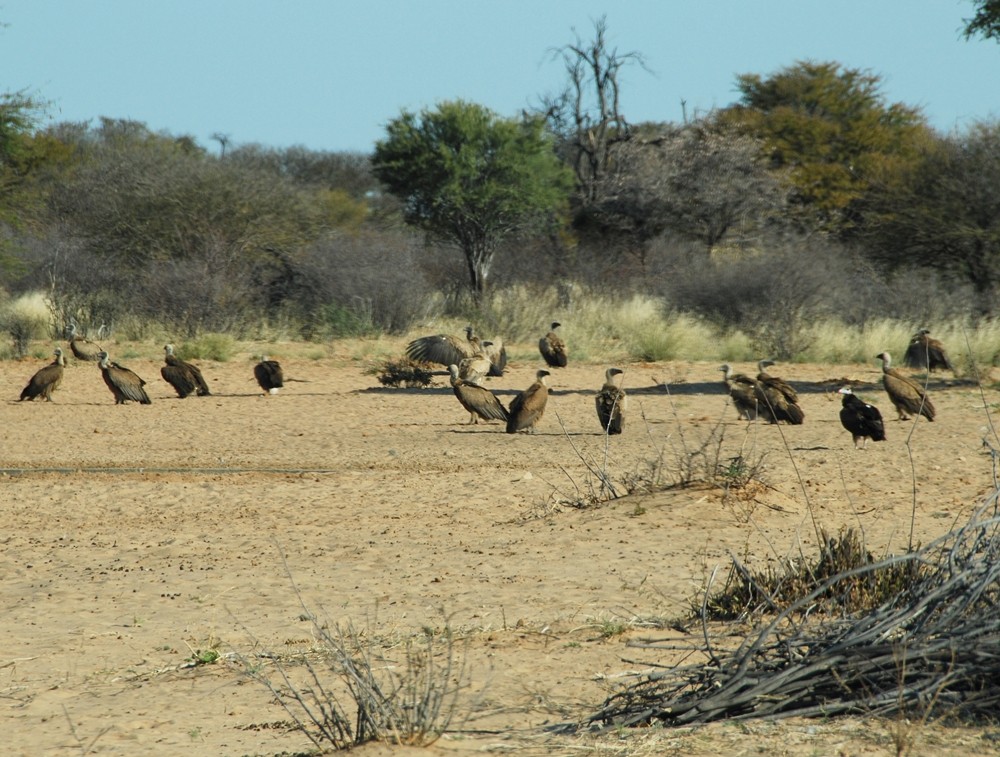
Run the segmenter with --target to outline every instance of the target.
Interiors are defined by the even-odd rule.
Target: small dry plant
[[[464,659],[450,625],[438,631],[426,627],[419,636],[396,643],[380,643],[371,634],[350,624],[330,626],[319,622],[310,614],[317,643],[307,654],[282,656],[266,652],[258,655],[261,660],[274,662],[273,667],[254,661],[244,660],[246,672],[269,689],[296,725],[317,748],[341,750],[372,741],[415,746],[431,745],[448,729],[456,716],[458,695],[468,684]]]
[[[405,359],[387,361],[377,373],[377,378],[382,385],[391,387],[418,388],[429,386],[433,379],[433,374],[425,364]]]

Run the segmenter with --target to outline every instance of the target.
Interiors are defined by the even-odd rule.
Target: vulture
[[[492,420],[500,420],[505,422],[509,419],[507,410],[495,395],[489,390],[476,383],[460,378],[458,365],[449,364],[450,382],[455,395],[461,404],[470,414],[470,423],[478,423],[480,418],[487,421]]]
[[[917,382],[891,367],[891,358],[889,352],[883,352],[875,357],[882,361],[883,379],[883,385],[889,397],[897,412],[899,420],[909,420],[909,415],[921,414],[929,421],[933,422],[936,412],[931,400],[922,386]]]
[[[99,356],[102,351],[102,347],[95,343],[77,335],[78,328],[75,321],[71,321],[69,329],[69,342],[70,350],[77,359],[83,361],[96,361],[101,360]]]
[[[501,339],[495,337],[487,347],[475,336],[472,326],[466,326],[465,331],[465,339],[453,335],[441,334],[422,337],[411,341],[406,348],[406,356],[413,361],[435,363],[447,366],[454,364],[461,366],[461,361],[466,358],[475,357],[480,350],[490,359],[490,366],[486,376],[502,376],[507,363],[507,355]]]
[[[457,368],[461,379],[475,384],[480,384],[483,378],[491,374],[492,362],[486,353],[487,349],[492,343],[487,341],[481,343],[477,338],[474,342],[474,354],[459,361]]]
[[[211,394],[199,368],[176,357],[173,345],[169,344],[164,347],[165,353],[165,365],[161,367],[161,377],[172,386],[180,398],[185,398],[195,391],[198,396],[207,396]]]
[[[730,364],[724,364],[718,369],[724,373],[724,383],[741,419],[752,420],[756,419],[758,415],[758,401],[756,393],[756,381],[745,374],[733,374]]]
[[[44,397],[46,401],[52,401],[52,393],[59,387],[64,375],[65,360],[62,350],[57,347],[54,352],[55,360],[37,371],[31,378],[20,394],[19,401],[28,400],[33,400],[38,397]]]
[[[536,372],[536,379],[533,384],[514,398],[510,404],[506,429],[506,433],[516,433],[523,430],[533,433],[535,425],[543,417],[548,395],[548,387],[545,380],[550,374],[548,370],[541,369]]]
[[[838,390],[843,396],[840,417],[841,422],[845,429],[852,434],[855,448],[865,449],[868,439],[876,442],[886,440],[883,419],[878,408],[863,401],[855,395],[849,387],[844,387]]]
[[[804,413],[798,403],[797,392],[784,379],[773,376],[765,372],[765,368],[774,364],[772,360],[761,360],[758,364],[759,373],[756,377],[755,395],[758,401],[758,407],[761,414],[771,423],[786,422],[795,425],[801,425],[804,420]]]
[[[610,435],[621,434],[627,405],[627,396],[624,390],[615,383],[614,377],[624,373],[620,368],[611,367],[606,370],[605,377],[605,382],[595,398],[597,414],[603,431]]]
[[[929,329],[921,329],[912,337],[903,359],[904,364],[909,367],[929,372],[939,369],[946,369],[954,372],[954,368],[946,353],[944,346],[939,340],[930,337]]]
[[[116,404],[124,404],[129,400],[138,402],[142,404],[151,404],[151,400],[144,389],[145,381],[132,371],[114,362],[109,362],[109,355],[105,350],[98,353],[99,367],[101,369],[104,381],[114,396]]]
[[[284,380],[282,368],[277,361],[268,359],[267,355],[262,355],[260,362],[254,366],[254,376],[257,382],[265,394],[277,394],[278,390],[283,386]]]
[[[562,325],[558,322],[552,322],[550,331],[543,337],[539,341],[539,350],[547,365],[551,367],[566,367],[568,359],[566,343],[561,337],[557,335],[556,330]]]

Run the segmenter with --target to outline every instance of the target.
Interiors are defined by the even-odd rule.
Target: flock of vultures
[[[532,432],[545,413],[549,390],[547,380],[551,372],[540,368],[532,385],[516,395],[507,408],[483,382],[488,376],[502,376],[508,360],[501,339],[481,340],[468,325],[464,337],[445,334],[422,337],[407,344],[406,355],[411,361],[446,365],[455,396],[470,415],[470,422],[503,421],[507,433]],[[775,362],[761,359],[756,376],[734,374],[729,364],[721,365],[724,385],[742,419],[801,425],[805,418],[796,390],[782,378],[766,372]],[[96,362],[117,405],[131,401],[150,405],[144,380],[130,369],[110,360],[108,352],[97,344],[79,336],[74,323],[69,332],[69,349],[78,360]],[[919,415],[933,422],[936,412],[925,386],[892,367],[890,354],[884,351],[876,357],[882,361],[883,386],[901,421]],[[869,439],[876,442],[885,440],[884,420],[878,408],[857,398],[849,388],[844,386],[840,418],[843,425],[851,434],[856,447],[865,448]],[[629,401],[621,382],[622,370],[613,366],[605,371],[605,382],[595,395],[596,414],[602,430],[609,435],[622,434]],[[198,367],[175,356],[173,345],[166,344],[161,376],[181,398],[212,394]],[[904,356],[905,365],[930,372],[939,369],[954,370],[942,344],[923,329],[913,336]],[[50,402],[64,375],[65,359],[62,348],[55,348],[55,361],[37,371],[22,391],[19,400],[33,400],[40,397]],[[567,344],[558,333],[560,323],[553,322],[548,333],[539,340],[539,350],[548,368],[560,369],[568,364]],[[285,381],[280,363],[265,356],[254,366],[254,377],[264,394],[275,394]]]
[[[484,383],[486,376],[502,376],[506,363],[506,353],[500,340],[480,340],[469,325],[464,338],[445,334],[423,337],[410,342],[406,349],[407,358],[417,362],[447,365],[455,397],[470,414],[470,422],[497,420],[505,423],[507,433],[531,432],[543,416],[547,402],[549,369],[538,370],[534,384],[515,396],[508,409]],[[796,391],[786,380],[765,371],[775,363],[770,360],[760,360],[757,375],[734,374],[728,364],[721,366],[724,384],[741,418],[748,420],[762,419],[770,423],[803,424],[805,416]],[[882,361],[883,386],[900,419],[905,421],[914,414],[934,421],[935,408],[924,386],[893,367],[889,352],[882,352],[876,357]],[[885,438],[884,420],[878,408],[859,399],[848,387],[844,387],[840,417],[843,426],[851,433],[856,447],[865,448],[869,439],[882,442]],[[624,373],[618,367],[607,368],[604,383],[595,396],[597,418],[604,433],[622,434],[628,402],[627,394],[616,378]],[[942,344],[923,329],[913,336],[904,357],[906,365],[930,372],[939,369],[954,370]],[[553,321],[550,331],[539,340],[539,351],[549,368],[566,367],[568,359],[567,345],[557,332],[560,324]]]
[[[81,361],[97,362],[104,381],[114,398],[116,404],[124,404],[129,401],[145,404],[152,404],[145,387],[146,381],[129,368],[110,360],[109,353],[98,344],[78,335],[75,325],[70,328],[68,347],[74,356]],[[211,392],[199,368],[191,363],[182,360],[175,355],[173,344],[164,346],[165,362],[161,369],[161,377],[173,387],[179,397],[184,398],[190,395],[209,396]],[[62,348],[57,347],[54,351],[54,361],[36,372],[31,378],[20,394],[20,401],[41,398],[51,402],[53,392],[60,386],[66,362]],[[275,394],[284,384],[283,370],[278,362],[263,356],[254,367],[254,377],[264,394]]]

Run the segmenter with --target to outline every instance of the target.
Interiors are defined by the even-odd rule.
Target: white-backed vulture
[[[784,379],[767,374],[764,369],[775,363],[770,360],[763,360],[758,363],[759,372],[756,378],[756,396],[758,400],[758,412],[771,423],[785,422],[795,425],[801,425],[804,420],[804,413],[798,402],[797,392]]]
[[[462,379],[459,374],[459,368],[454,363],[448,366],[450,377],[450,382],[455,395],[461,404],[470,414],[470,423],[478,423],[480,418],[484,420],[500,420],[505,422],[509,419],[507,410],[499,400],[490,390],[475,383]]]
[[[562,325],[558,322],[552,322],[550,331],[543,337],[539,341],[539,350],[546,363],[551,367],[566,367],[568,362],[568,355],[566,343],[555,331]]]
[[[117,363],[109,361],[109,356],[105,350],[98,353],[98,364],[105,382],[115,399],[115,404],[124,404],[128,401],[134,401],[143,404],[152,404],[150,399],[144,388],[145,382],[133,371]]]
[[[543,416],[547,402],[548,390],[546,379],[550,374],[547,370],[541,369],[536,372],[536,381],[525,390],[517,395],[510,403],[506,428],[506,433],[516,433],[523,430],[533,433],[535,425],[540,421]]]
[[[845,429],[851,433],[856,448],[865,449],[868,439],[877,442],[886,440],[883,418],[878,408],[861,400],[849,387],[843,387],[837,391],[843,395],[840,417],[841,422]]]
[[[498,338],[491,339],[491,344],[487,347],[480,344],[479,337],[475,336],[472,326],[466,326],[465,331],[465,339],[453,335],[441,334],[421,337],[410,342],[405,351],[408,358],[414,361],[440,364],[446,366],[453,364],[461,366],[461,360],[475,356],[480,351],[487,356],[491,364],[488,371],[484,371],[482,375],[502,376],[507,362],[506,352],[502,340]]]
[[[265,394],[277,394],[279,389],[283,387],[284,381],[283,371],[281,366],[277,361],[269,359],[266,355],[262,355],[260,361],[254,367],[254,376],[257,382]]]
[[[911,339],[903,358],[904,365],[929,372],[939,369],[945,369],[954,372],[954,367],[947,355],[944,345],[940,341],[929,336],[929,329],[920,329]]]
[[[165,353],[165,364],[161,369],[161,377],[172,386],[180,398],[185,398],[195,391],[198,396],[207,396],[211,394],[208,386],[199,368],[175,356],[173,345],[169,344],[164,347]]]
[[[73,354],[78,360],[95,362],[101,359],[99,356],[102,350],[101,346],[78,335],[78,328],[75,321],[71,321],[68,336],[70,349]]]
[[[891,358],[889,352],[883,352],[875,357],[882,361],[883,379],[883,385],[889,397],[897,412],[899,420],[909,420],[909,416],[919,414],[924,416],[929,421],[933,422],[936,411],[924,388],[917,382],[891,367]]]
[[[611,367],[606,370],[604,384],[597,394],[595,399],[597,414],[602,430],[609,435],[621,434],[627,408],[628,400],[626,392],[615,383],[614,376],[623,375],[623,371],[619,368]]]
[[[484,377],[491,374],[492,363],[486,352],[491,342],[481,342],[473,336],[473,345],[474,353],[469,357],[463,358],[458,364],[459,377],[463,380],[471,383],[480,384]]]
[[[733,374],[730,364],[724,364],[718,369],[724,373],[724,384],[738,412],[741,419],[752,420],[758,418],[758,401],[756,391],[756,381],[744,373]]]
[[[65,360],[62,350],[57,347],[54,351],[55,360],[37,371],[31,378],[20,394],[19,401],[27,400],[31,401],[41,396],[47,401],[52,401],[52,394],[60,385],[64,374]]]

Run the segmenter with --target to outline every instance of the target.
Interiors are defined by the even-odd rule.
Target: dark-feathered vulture
[[[903,361],[906,366],[913,368],[930,372],[939,369],[946,369],[954,372],[954,368],[947,354],[943,344],[938,340],[930,337],[929,329],[921,329],[912,337],[905,353]]]
[[[479,350],[488,357],[491,363],[489,371],[483,375],[502,376],[507,362],[506,352],[502,340],[498,338],[492,339],[489,346],[481,345],[478,337],[474,335],[472,325],[465,328],[465,339],[453,335],[441,334],[422,337],[411,341],[406,348],[406,354],[409,359],[419,362],[435,363],[446,366],[453,364],[461,366],[461,360],[475,356]]]
[[[550,374],[547,370],[541,369],[536,372],[536,381],[525,390],[519,393],[510,404],[506,429],[506,433],[516,433],[523,430],[533,433],[535,425],[540,421],[543,416],[547,402],[548,390],[546,379]]]
[[[803,424],[804,418],[804,413],[798,402],[797,392],[783,379],[766,373],[764,369],[774,364],[772,360],[763,360],[758,363],[759,372],[756,378],[756,396],[758,400],[758,412],[771,423],[786,422],[795,425]]]
[[[69,328],[68,335],[70,350],[77,359],[83,361],[98,361],[103,347],[78,335],[78,328],[75,321],[71,321]]]
[[[595,397],[597,414],[603,431],[610,435],[621,434],[627,408],[628,399],[625,391],[615,383],[614,377],[624,373],[621,369],[613,367],[606,370],[604,384]]]
[[[283,387],[284,379],[282,368],[277,361],[269,359],[266,355],[262,355],[260,361],[254,367],[254,376],[257,382],[265,394],[277,394],[279,389]]]
[[[182,360],[174,355],[174,346],[169,344],[164,347],[165,353],[165,364],[161,369],[161,377],[174,388],[180,398],[185,398],[195,391],[198,396],[207,396],[211,394],[208,386],[204,379],[200,370],[195,366]]]
[[[718,369],[724,373],[724,384],[738,412],[741,419],[752,420],[756,419],[758,415],[758,401],[756,391],[756,381],[745,374],[733,374],[730,364],[724,364]]]
[[[891,358],[889,352],[883,352],[875,357],[882,361],[883,379],[883,385],[892,403],[896,409],[899,420],[909,420],[909,415],[920,414],[932,422],[937,412],[923,387],[917,382],[891,367]]]
[[[539,341],[539,350],[546,363],[551,367],[567,367],[568,355],[566,343],[555,331],[562,325],[558,322],[552,322],[550,331],[543,337]]]
[[[841,422],[845,429],[852,434],[855,447],[865,449],[868,439],[877,442],[886,440],[883,419],[878,408],[863,401],[855,395],[849,387],[844,387],[838,390],[843,396],[840,417]]]
[[[128,401],[134,401],[143,404],[152,404],[144,388],[145,381],[131,370],[117,363],[109,361],[109,356],[105,350],[98,353],[98,364],[105,382],[115,398],[115,404],[124,404]]]
[[[28,400],[33,400],[40,396],[47,401],[52,401],[52,393],[59,387],[64,375],[65,360],[62,350],[57,347],[54,351],[55,358],[53,362],[38,370],[31,378],[20,394],[19,401]]]
[[[459,376],[459,367],[453,364],[449,366],[450,382],[455,395],[464,408],[470,413],[470,423],[478,423],[480,418],[484,420],[495,420],[508,421],[508,411],[495,395],[489,390],[475,383],[464,380]]]

